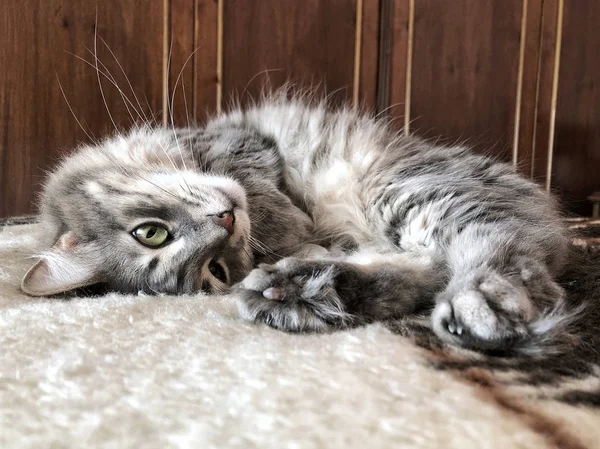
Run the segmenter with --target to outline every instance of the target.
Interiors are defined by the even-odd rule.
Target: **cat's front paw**
[[[507,349],[515,342],[527,338],[530,334],[528,325],[536,315],[528,290],[523,286],[495,273],[487,273],[467,283],[461,288],[455,289],[451,288],[440,294],[432,316],[433,328],[437,335],[445,341],[460,346],[484,350]]]
[[[334,262],[315,261],[291,258],[286,258],[273,265],[262,265],[255,269],[238,285],[235,293],[240,313],[247,320],[265,323],[272,327],[287,331],[323,331],[347,326],[352,321],[352,317],[345,309],[343,302],[335,288],[335,275],[336,267]]]

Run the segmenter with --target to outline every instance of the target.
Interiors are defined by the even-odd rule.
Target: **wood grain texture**
[[[194,74],[196,53],[195,52],[195,17],[196,9],[194,1],[186,0],[169,0],[167,12],[168,16],[168,35],[166,40],[169,50],[167,59],[168,67],[168,89],[169,101],[172,105],[172,123],[176,126],[186,126],[195,122],[194,99],[195,78]]]
[[[319,91],[330,95],[333,103],[352,102],[356,8],[355,0],[293,0],[274,2],[259,0],[227,0],[224,5],[224,23],[223,98],[226,103],[237,97],[244,103],[257,98],[265,86],[276,88],[290,81],[300,86],[314,86]]]
[[[552,100],[555,81],[555,74],[553,69],[556,61],[556,56],[558,29],[559,0],[544,0],[540,36],[539,71],[537,92],[536,109],[531,172],[532,179],[545,186],[548,181],[548,164],[550,153],[550,143],[553,137],[553,132],[551,124],[552,116]]]
[[[442,136],[442,140],[449,143],[466,141],[478,151],[494,155],[505,161],[512,161],[512,144],[514,133],[522,11],[522,0],[456,0],[452,1],[418,0],[415,4],[414,39],[411,99],[411,127],[417,134],[427,137]]]
[[[587,215],[591,214],[591,204],[585,199],[595,191],[600,191],[600,25],[600,3],[595,0],[565,0],[564,6],[562,47],[559,73],[552,171],[552,186],[561,196],[571,212]]]
[[[201,123],[217,110],[217,85],[222,81],[217,78],[217,18],[218,2],[214,0],[195,0],[196,11],[195,9],[194,51],[194,108],[196,120]]]
[[[513,151],[513,161],[521,173],[528,177],[532,177],[533,158],[535,135],[535,126],[537,110],[538,90],[538,82],[540,74],[540,60],[543,0],[524,0],[525,13],[523,19],[522,27],[524,32],[523,36],[523,54],[520,91],[520,100],[516,112],[519,118],[517,125]]]
[[[361,48],[359,88],[359,105],[364,109],[368,111],[375,111],[376,107],[377,87],[378,59],[378,55],[380,12],[380,0],[363,0],[362,30],[361,41]]]
[[[393,0],[380,0],[380,14],[378,60],[377,95],[376,100],[376,107],[379,114],[385,114],[389,103],[389,96],[390,80],[392,76],[391,71],[391,46],[394,38],[391,25],[391,16]]]
[[[200,125],[217,110],[217,86],[219,82],[217,75],[217,49],[218,31],[217,20],[218,0],[169,0],[169,20],[170,26],[168,40],[170,44],[171,53],[169,75],[169,97],[174,100],[173,113],[175,126]]]
[[[389,58],[390,58],[389,69],[390,73],[388,83],[387,100],[381,106],[382,112],[391,118],[398,127],[404,126],[405,122],[405,110],[407,95],[407,76],[409,68],[409,47],[412,43],[409,38],[410,0],[387,0],[389,4],[389,25],[391,32],[391,38]]]
[[[84,0],[4,0],[0,2],[0,150],[0,217],[30,213],[45,170],[78,144],[114,131],[113,121],[120,130],[142,120],[162,119],[164,85],[171,94],[178,82],[173,107],[175,124],[186,125],[189,118],[201,123],[218,109],[217,98],[221,89],[225,103],[238,96],[245,104],[265,87],[278,87],[290,80],[301,86],[318,85],[317,91],[330,93],[334,103],[351,102],[354,84],[357,0],[291,0],[272,2],[257,0],[106,0],[98,4]],[[359,105],[389,115],[400,128],[407,119],[417,134],[447,142],[466,141],[478,151],[516,162],[518,169],[562,195],[567,208],[576,213],[590,213],[587,195],[600,189],[600,67],[600,3],[594,0],[362,0],[358,83]],[[218,79],[219,4],[223,8],[223,74]],[[92,53],[97,22],[99,67],[111,80],[100,74],[101,92]],[[62,95],[57,77],[61,82],[73,112],[86,131],[81,130]],[[564,26],[559,29],[559,7],[564,1]],[[163,80],[163,66],[170,52],[168,78]]]
[[[410,56],[409,47],[412,43],[411,35],[409,37],[411,0],[381,0],[381,23],[379,57],[379,79],[377,104],[379,112],[382,116],[390,117],[397,127],[404,126],[405,119],[407,92],[407,77],[410,65],[409,60]]]
[[[0,64],[3,68],[0,84],[0,216],[21,215],[34,211],[33,202],[45,170],[52,166],[61,152],[70,151],[80,142],[90,141],[73,117],[61,93],[57,79],[61,81],[73,111],[91,137],[98,137],[114,130],[99,89],[96,70],[66,52],[73,53],[90,61],[95,61],[85,47],[93,49],[96,24],[96,8],[86,0],[24,0],[26,1],[0,1]],[[162,9],[143,0],[115,1],[98,2],[97,21],[98,35],[106,41],[122,65],[144,106],[146,93],[151,108],[156,112],[161,106],[161,32]],[[132,120],[117,89],[103,79],[107,105],[117,126],[126,128]],[[132,98],[120,69],[103,43],[98,39],[98,56],[115,78],[116,83]]]

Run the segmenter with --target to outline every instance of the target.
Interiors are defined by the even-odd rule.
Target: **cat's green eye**
[[[161,226],[157,225],[149,224],[145,224],[140,226],[133,230],[132,235],[142,244],[149,247],[158,247],[162,245],[170,239],[170,234],[167,229]]]

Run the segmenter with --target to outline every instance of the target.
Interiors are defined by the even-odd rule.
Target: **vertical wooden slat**
[[[404,109],[404,125],[403,127],[405,135],[409,135],[410,131],[411,111],[412,81],[413,50],[414,44],[414,20],[415,0],[409,0],[408,38],[407,45],[406,70]]]
[[[217,0],[217,73],[216,100],[216,113],[221,113],[223,106],[223,71],[224,41],[224,0]]]
[[[162,125],[167,126],[172,121],[171,118],[172,113],[170,103],[170,91],[169,87],[172,46],[172,39],[170,33],[170,0],[162,0],[163,13],[162,32],[162,114]]]
[[[389,97],[390,81],[392,77],[391,69],[392,59],[392,43],[394,36],[391,24],[392,22],[393,0],[380,0],[380,19],[379,36],[378,59],[377,93],[376,102],[376,107],[379,114],[386,114],[389,103]]]
[[[521,116],[521,112],[523,88],[524,66],[525,50],[528,16],[528,0],[523,0],[522,3],[521,28],[520,39],[519,58],[517,80],[517,85],[515,107],[514,129],[513,146],[512,151],[513,155],[512,159],[515,166],[517,165],[519,148],[519,132]]]
[[[557,79],[555,128],[551,174],[552,188],[563,196],[565,205],[571,212],[587,215],[591,215],[592,207],[586,197],[596,191],[600,191],[600,28],[600,3],[595,0],[564,0],[564,9],[559,73]]]
[[[544,0],[543,4],[539,60],[535,126],[533,136],[533,154],[531,160],[532,166],[531,170],[532,178],[545,186],[549,182],[547,170],[550,149],[549,144],[552,139],[552,103],[553,93],[556,87],[555,72],[554,68],[557,62],[557,55],[556,51],[558,43],[559,3],[563,0]]]
[[[360,66],[358,92],[358,101],[360,106],[364,109],[370,111],[375,111],[376,106],[377,86],[378,60],[379,30],[380,16],[379,17],[380,0],[363,0],[362,25],[360,45],[361,46],[360,57]]]
[[[519,96],[515,113],[518,118],[515,124],[515,136],[513,146],[513,161],[520,172],[528,177],[532,177],[534,139],[535,139],[536,108],[538,96],[538,84],[540,64],[542,15],[543,0],[523,0],[524,11],[522,22]]]
[[[352,96],[353,107],[358,107],[359,103],[360,82],[360,78],[362,57],[361,53],[362,47],[363,9],[363,0],[356,0],[355,44],[354,53],[353,91]]]
[[[110,113],[119,128],[126,129],[135,121],[141,121],[133,107],[148,116],[162,108],[162,33],[163,15],[162,2],[135,0],[124,2],[113,0],[96,3],[80,0],[26,0],[0,2],[0,65],[3,69],[0,84],[0,217],[30,213],[45,170],[53,165],[61,152],[72,150],[78,143],[90,140],[77,124],[62,96],[57,77],[61,82],[74,113],[91,137],[101,137],[114,130],[100,93],[95,69],[70,54],[74,53],[95,65],[95,60],[85,48],[93,49],[96,27],[98,37],[97,46],[100,70],[109,71],[131,103],[127,104],[117,89],[101,75],[100,79]],[[105,40],[122,66],[141,104],[136,101],[127,81],[119,66],[101,40]]]
[[[521,26],[523,0],[455,0],[451,2],[442,2],[435,0],[416,0],[414,15],[414,50],[413,55],[410,112],[411,127],[417,134],[427,137],[440,137],[447,143],[466,141],[478,151],[495,156],[506,161],[511,161],[514,130],[517,86],[518,82]]]
[[[406,125],[410,114],[407,114],[407,99],[411,95],[408,91],[410,82],[409,82],[412,63],[412,32],[413,10],[414,4],[413,0],[382,0],[383,4],[381,9],[382,21],[382,27],[386,28],[381,31],[382,43],[380,54],[381,61],[380,66],[380,90],[379,113],[392,117],[398,127],[404,127],[407,133]],[[389,39],[389,43],[384,42]]]
[[[553,157],[556,119],[556,113],[558,90],[560,64],[561,58],[562,34],[564,7],[564,0],[559,0],[558,5],[556,29],[556,36],[555,55],[556,55],[552,69],[553,73],[553,80],[551,100],[550,111],[549,130],[548,153],[548,158],[546,166],[547,179],[546,180],[546,188],[549,192],[551,186],[552,178]]]
[[[224,2],[223,83],[224,100],[238,96],[243,103],[259,96],[265,84],[275,88],[290,81],[300,86],[312,85],[319,91],[329,94],[333,102],[350,102],[352,94],[356,24],[356,0],[292,0],[284,2],[267,2],[260,0],[230,0]]]
[[[207,118],[218,110],[219,73],[219,21],[218,16],[219,0],[170,0],[170,39],[171,58],[169,74],[169,91],[170,99],[175,98],[173,107],[175,124],[179,126],[185,126],[203,123]],[[178,89],[173,96],[176,83]]]

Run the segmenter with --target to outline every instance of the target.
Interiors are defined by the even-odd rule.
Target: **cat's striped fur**
[[[555,281],[566,261],[568,238],[553,199],[535,184],[517,175],[511,167],[474,154],[464,147],[442,147],[394,132],[386,123],[349,109],[329,110],[324,103],[311,103],[277,94],[248,109],[237,108],[210,121],[205,127],[170,130],[145,127],[82,149],[64,160],[47,182],[42,199],[42,218],[49,227],[49,238],[56,243],[26,275],[22,289],[34,295],[52,294],[99,282],[119,291],[190,293],[200,289],[223,292],[232,283],[242,317],[288,331],[321,331],[427,313],[436,336],[453,345],[489,350],[516,350],[530,354],[551,351],[575,311],[564,308],[565,290]],[[146,221],[164,225],[174,238],[158,250],[142,246],[130,235],[133,228]],[[230,235],[210,218],[226,210],[235,214],[234,232]],[[216,259],[226,274],[217,280],[207,267]]]

